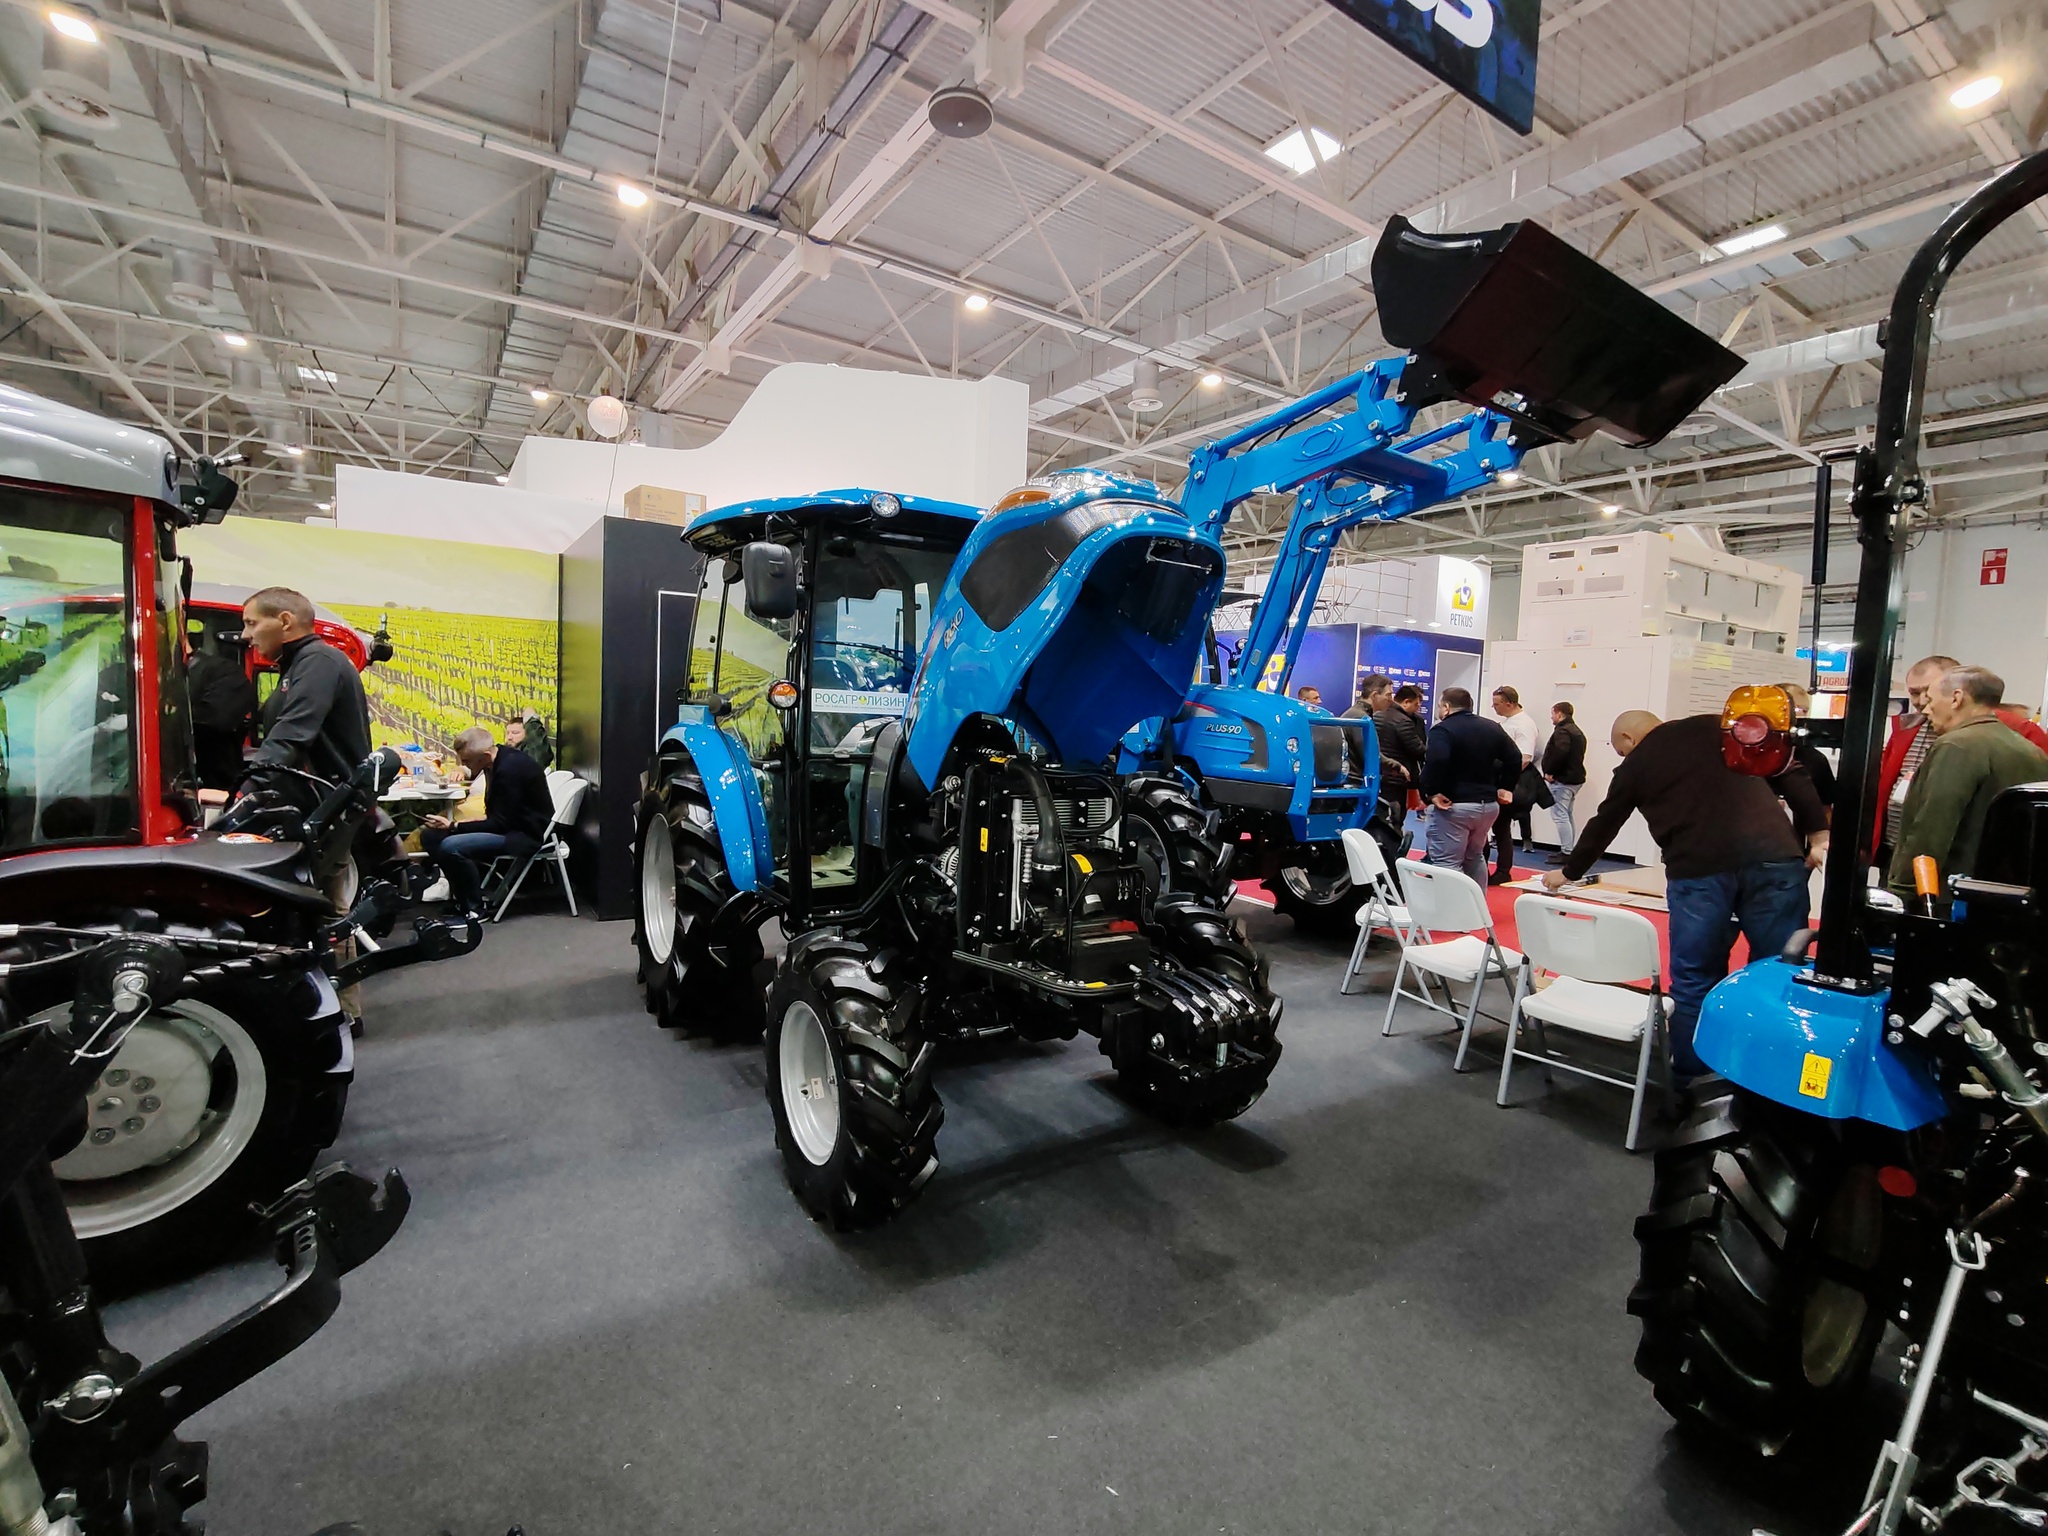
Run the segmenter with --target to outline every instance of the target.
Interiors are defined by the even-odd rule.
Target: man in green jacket
[[[1933,856],[1944,884],[1952,876],[1973,874],[1989,804],[2004,788],[2048,778],[2048,756],[2001,721],[1996,711],[2003,698],[2003,680],[1982,667],[1966,666],[1948,670],[1928,699],[1927,720],[1937,738],[1910,787],[1903,811],[1900,835],[1889,872],[1888,886],[1905,899],[1914,895],[1913,860],[1920,855]]]

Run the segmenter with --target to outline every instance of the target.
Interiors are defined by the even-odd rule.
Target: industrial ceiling
[[[796,359],[1029,384],[1032,470],[1095,463],[1177,484],[1189,447],[1384,353],[1367,267],[1377,231],[1396,212],[1445,230],[1534,218],[1745,354],[1750,366],[1679,434],[1648,454],[1600,441],[1534,455],[1518,483],[1355,540],[1352,555],[1441,548],[1513,563],[1528,540],[1592,523],[1708,523],[1745,545],[1787,538],[1809,521],[1813,463],[1867,431],[1875,395],[1876,324],[1912,246],[1985,176],[2048,141],[2048,8],[2028,0],[1544,0],[1535,131],[1519,137],[1320,0],[141,0],[65,7],[0,0],[0,378],[174,433],[196,450],[250,454],[248,511],[317,516],[340,462],[484,479],[503,474],[525,435],[586,433],[585,403],[604,392],[627,400],[638,441],[684,447],[715,436],[769,368]],[[1930,379],[1931,513],[1946,522],[2041,518],[2048,498],[2048,207],[2038,204],[1983,245],[1952,284]],[[965,83],[994,101],[987,133],[951,139],[932,128],[933,92]],[[1229,535],[1254,565],[1281,508],[1241,518]]]

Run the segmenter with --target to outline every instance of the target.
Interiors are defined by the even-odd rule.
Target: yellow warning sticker
[[[1803,1096],[1825,1099],[1827,1095],[1832,1065],[1831,1059],[1811,1052],[1804,1055],[1798,1092]]]
[[[1083,874],[1092,874],[1092,865],[1086,857],[1077,853],[1072,856]]]
[[[980,837],[979,841],[980,851],[985,852],[989,850],[989,829],[985,826],[980,829]]]

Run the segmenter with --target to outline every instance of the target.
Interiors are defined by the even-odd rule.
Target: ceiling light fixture
[[[305,446],[298,444],[286,445],[284,451],[286,455],[295,459],[303,457],[306,451]]]
[[[1325,163],[1332,161],[1343,149],[1338,140],[1320,128],[1312,128],[1307,131],[1313,138],[1313,148],[1301,129],[1297,128],[1280,137],[1265,148],[1264,153],[1296,175],[1304,174],[1314,168],[1318,159]]]
[[[334,384],[338,382],[338,376],[335,371],[299,365],[296,371],[301,381]]]
[[[1599,510],[1602,518],[1612,518],[1618,515],[1621,509],[1618,504],[1603,504]]]
[[[552,397],[550,391],[543,388],[535,387],[528,392],[535,403],[547,403]]]
[[[1519,483],[1523,477],[1518,470],[1509,469],[1501,472],[1497,477],[1498,482],[1505,485],[1511,485]]]
[[[1202,374],[1199,381],[1202,387],[1212,389],[1219,387],[1224,383],[1223,375],[1217,371],[1212,370]]]
[[[54,30],[64,37],[86,44],[97,44],[101,41],[98,32],[89,20],[71,11],[52,9],[47,13],[48,22]]]
[[[617,199],[627,207],[636,209],[644,207],[649,203],[649,195],[647,191],[630,182],[622,181],[617,186]]]
[[[322,512],[331,512],[335,504],[330,500],[325,500],[316,503],[317,509]]]
[[[494,478],[499,485],[503,486],[509,484],[509,476],[505,474],[497,474]]]
[[[962,84],[943,87],[934,93],[928,102],[927,117],[933,129],[942,136],[955,139],[971,139],[986,133],[993,126],[994,116],[992,103],[987,96],[971,85]]]
[[[1729,256],[1739,255],[1783,241],[1787,236],[1787,231],[1781,224],[1771,224],[1736,235],[1716,243],[1715,247],[1721,254]]]
[[[1985,104],[1999,95],[2003,87],[2002,78],[1996,75],[1985,75],[1966,83],[1951,93],[1949,100],[1952,107],[1960,111],[1966,111]]]
[[[244,335],[233,332],[219,332],[216,337],[221,344],[234,349],[243,349],[249,345],[249,339]]]
[[[987,295],[979,293],[970,293],[963,299],[963,307],[970,312],[979,313],[986,311],[990,307],[991,301]]]

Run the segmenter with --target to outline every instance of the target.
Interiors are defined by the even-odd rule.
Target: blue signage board
[[[1359,639],[1358,625],[1311,626],[1305,633],[1285,683],[1289,694],[1297,694],[1302,686],[1314,686],[1321,695],[1324,707],[1332,714],[1340,714],[1352,704]],[[1246,638],[1244,630],[1218,630],[1214,637],[1227,665],[1234,662]],[[1277,656],[1271,659],[1261,686],[1269,690],[1278,686],[1283,659]]]
[[[1336,9],[1381,37],[1464,96],[1524,135],[1533,125],[1541,0],[1328,0]]]

